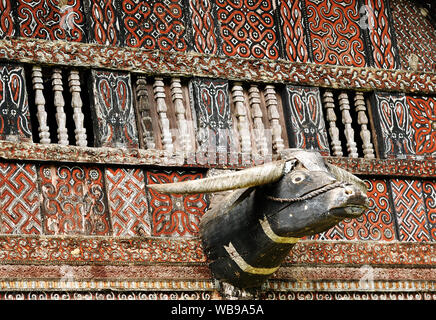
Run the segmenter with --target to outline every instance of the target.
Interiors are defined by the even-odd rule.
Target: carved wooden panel
[[[48,0],[17,0],[17,19],[19,30],[19,35],[22,37],[39,38],[49,40],[86,41],[86,36],[85,17],[83,5],[83,0],[68,0],[64,1]]]
[[[388,0],[364,0],[365,5],[358,10],[366,16],[361,17],[360,26],[367,35],[369,39],[368,45],[370,46],[368,51],[372,53],[369,57],[372,65],[378,68],[391,69],[399,69],[400,67],[398,51],[396,44],[392,19]]]
[[[32,164],[12,163],[0,163],[0,232],[8,234],[42,234],[42,221],[40,209],[40,195],[38,186],[37,171],[36,166]]]
[[[162,194],[148,188],[149,207],[151,218],[151,236],[198,236],[200,218],[201,219],[208,207],[208,200],[207,195],[203,194],[184,195],[180,194]],[[175,171],[155,170],[153,171],[146,171],[146,176],[147,184],[153,184],[179,182],[203,178],[204,174],[200,172],[192,171]]]
[[[194,0],[188,0],[189,4],[190,21],[192,25],[192,49],[195,51],[200,53],[213,54],[221,53],[221,41],[219,29],[217,22],[217,7],[214,1]]]
[[[360,16],[359,11],[359,1],[355,0],[340,1],[338,0],[322,1],[316,0],[306,0],[307,23],[310,35],[313,58],[313,62],[320,64],[334,64],[347,66],[364,67],[366,63],[364,43],[359,25]]]
[[[305,3],[301,0],[279,0],[280,18],[280,28],[281,28],[284,50],[284,55],[286,59],[296,62],[304,62],[306,63],[311,61],[311,53],[309,45],[309,41],[306,30],[307,30],[307,18],[305,14]]]
[[[322,107],[319,89],[308,87],[286,86],[283,92],[283,102],[287,124],[289,145],[293,148],[312,149],[317,150],[323,155],[329,155],[329,148]]]
[[[376,129],[379,153],[379,157],[384,158],[405,158],[415,155],[415,145],[411,123],[411,118],[408,106],[406,102],[406,97],[401,94],[375,93],[372,105],[372,112],[374,119],[374,125]]]
[[[144,174],[141,169],[132,169],[108,168],[106,171],[106,183],[109,209],[111,216],[111,220],[114,236],[127,236],[150,235],[150,225],[149,221],[147,200],[145,190],[145,183]]]
[[[103,147],[121,147],[134,148],[138,147],[138,139],[132,93],[130,75],[126,73],[92,70],[93,118],[95,138],[94,146]]]
[[[0,38],[8,37],[16,35],[15,30],[15,23],[16,17],[13,13],[13,0],[6,0],[0,2],[0,26],[1,24],[0,33]]]
[[[424,198],[424,203],[426,210],[428,222],[428,227],[432,241],[436,241],[436,181],[430,181],[424,180],[422,186]]]
[[[199,152],[210,152],[226,153],[233,150],[235,140],[232,133],[233,126],[229,98],[229,85],[227,80],[213,79],[215,80],[195,78],[190,81],[190,97],[193,116],[196,120],[196,129],[198,148]]]
[[[424,204],[422,181],[406,179],[402,180],[398,179],[392,179],[391,182],[392,194],[397,223],[399,238],[400,241],[430,241],[431,239],[428,227],[428,219]]]
[[[88,16],[89,42],[105,45],[119,46],[123,44],[120,26],[120,19],[119,17],[120,13],[117,0],[107,0],[103,1],[95,0],[88,0]]]
[[[186,51],[188,46],[187,35],[187,19],[183,0],[170,0],[164,1],[152,0],[148,1],[136,0],[120,0],[121,6],[122,24],[125,31],[124,37],[126,46],[143,48],[148,49],[158,49],[166,51],[170,50],[181,51]]]
[[[31,129],[29,111],[28,100],[24,70],[21,66],[10,64],[0,64],[0,140],[23,141],[31,141],[32,134]]]
[[[346,219],[342,221],[337,225],[325,232],[311,237],[312,239],[325,240],[360,240],[383,241],[392,241],[396,240],[395,224],[393,207],[391,203],[389,189],[386,180],[372,179],[364,180],[368,187],[369,209],[360,217],[356,219]]]
[[[111,227],[109,215],[105,197],[104,176],[101,170],[95,167],[61,166],[56,167],[48,165],[42,165],[39,170],[39,177],[41,181],[42,203],[43,225],[44,234],[54,235],[59,234],[102,235],[107,235],[111,234]]]
[[[394,1],[389,1],[391,6],[392,14],[399,52],[401,60],[401,68],[407,70],[416,70],[428,72],[435,72],[436,68],[435,62],[436,60],[436,36],[434,27],[431,23],[429,18],[422,15],[416,2],[409,0],[396,0]]]
[[[410,110],[411,120],[411,125],[413,132],[413,137],[415,144],[415,149],[416,155],[423,156],[436,156],[436,102],[435,98],[427,96],[406,96],[407,104]]]
[[[222,48],[225,55],[242,57],[275,59],[279,58],[279,48],[277,36],[278,31],[275,24],[273,0],[254,1],[250,0],[240,0],[236,1],[226,0],[217,0],[216,3],[218,9],[217,13],[220,26],[222,42]]]

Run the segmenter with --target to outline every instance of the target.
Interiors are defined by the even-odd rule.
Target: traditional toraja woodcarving
[[[326,230],[345,218],[354,218],[360,216],[367,207],[366,185],[356,177],[338,168],[326,165],[319,154],[295,149],[286,160],[248,169],[238,172],[191,182],[153,185],[148,185],[151,189],[166,193],[190,193],[213,192],[237,189],[204,215],[200,223],[200,232],[206,254],[211,262],[210,267],[216,278],[242,288],[258,287],[279,268],[281,263],[299,238]]]
[[[0,140],[0,158],[7,160],[19,160],[26,159],[32,161],[40,161],[45,162],[49,161],[100,164],[128,164],[133,166],[142,165],[149,165],[171,167],[187,166],[192,168],[193,164],[187,164],[182,154],[174,153],[170,153],[164,150],[123,149],[115,148],[98,148],[56,145],[56,144],[47,145],[28,143],[21,143],[18,145],[12,142]],[[436,177],[436,160],[430,158],[425,160],[405,159],[400,162],[395,159],[372,159],[337,157],[325,157],[327,162],[342,168],[354,174],[363,175],[400,176],[420,177],[429,178]],[[196,164],[195,167],[219,168],[224,166],[217,163],[215,164]],[[233,165],[225,165],[224,167],[244,168],[250,165],[237,162]],[[287,150],[282,150],[280,157],[286,157]]]
[[[194,53],[186,53],[155,51],[147,51],[135,48],[102,46],[94,44],[90,44],[58,41],[49,41],[34,39],[22,39],[0,39],[0,58],[12,61],[57,65],[115,69],[150,74],[155,74],[158,69],[160,74],[172,76],[176,75],[192,77],[192,75],[211,78],[223,78],[231,80],[274,83],[283,82],[292,84],[347,89],[372,90],[431,93],[435,93],[436,73],[414,72],[402,70],[387,70],[370,68],[338,66],[291,62],[280,60],[272,60],[262,63],[255,59],[212,56]]]

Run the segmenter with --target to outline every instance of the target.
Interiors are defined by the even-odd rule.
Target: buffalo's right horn
[[[164,184],[149,184],[148,187],[158,192],[168,194],[168,193],[183,194],[209,193],[258,186],[278,181],[283,176],[286,165],[286,161],[281,161],[273,162],[251,168],[241,170],[236,172],[202,179]]]

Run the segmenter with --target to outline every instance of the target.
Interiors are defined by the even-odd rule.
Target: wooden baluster
[[[61,69],[53,69],[52,79],[52,83],[54,94],[54,104],[56,108],[56,119],[58,128],[57,129],[58,144],[63,145],[68,145],[69,143],[68,136],[68,132],[66,126],[66,115],[64,111],[65,101],[63,95],[63,90],[62,73]]]
[[[138,104],[139,121],[140,123],[142,139],[141,143],[143,148],[148,149],[155,149],[156,147],[153,132],[152,120],[151,115],[151,109],[148,98],[147,83],[146,78],[139,76],[136,83],[136,93]]]
[[[348,96],[344,91],[339,96],[339,106],[342,113],[342,122],[345,127],[345,131],[346,143],[348,152],[348,156],[352,158],[357,158],[358,156],[356,144],[354,140],[354,131],[352,127],[352,119],[349,111],[350,107]]]
[[[171,152],[174,150],[170,128],[169,120],[167,117],[167,108],[165,100],[166,95],[165,94],[165,90],[164,85],[163,78],[156,78],[153,87],[154,91],[154,95],[157,105],[157,111],[159,116],[161,132],[161,137],[164,150]]]
[[[272,139],[273,149],[277,154],[284,149],[284,142],[281,136],[282,132],[282,129],[279,121],[280,117],[278,110],[278,101],[276,95],[275,89],[273,85],[266,85],[264,93],[265,95],[265,99],[266,107],[268,111],[268,116],[272,132]]]
[[[71,105],[73,109],[73,118],[75,125],[75,135],[76,145],[84,147],[87,146],[87,139],[86,130],[84,126],[84,115],[82,109],[83,103],[80,94],[81,90],[80,83],[80,78],[78,70],[71,70],[68,78],[69,84],[69,89],[71,93],[72,97]]]
[[[268,147],[267,140],[265,134],[265,128],[262,120],[263,116],[262,111],[260,106],[261,104],[260,93],[258,87],[255,85],[251,85],[249,91],[249,99],[254,129],[254,133],[256,141],[256,146],[259,154],[264,158],[268,153]]]
[[[329,133],[331,140],[332,148],[332,152],[333,156],[342,157],[343,155],[341,143],[339,137],[339,130],[336,126],[336,122],[337,118],[335,112],[335,106],[334,102],[333,93],[327,90],[323,95],[323,104],[326,111],[326,118],[329,124]]]
[[[185,115],[186,110],[183,101],[183,95],[181,83],[179,78],[173,78],[171,81],[171,88],[172,102],[173,100],[178,126],[179,136],[178,138],[180,142],[180,151],[183,151],[184,154],[187,155],[192,151],[192,147],[190,133],[189,135],[188,124]]]
[[[45,108],[45,99],[43,93],[44,85],[43,87],[42,71],[41,67],[37,66],[33,66],[32,71],[32,78],[33,88],[35,92],[35,103],[37,107],[37,116],[39,124],[39,135],[41,144],[50,144],[51,140],[50,139],[50,135],[49,128],[47,124],[47,114]]]
[[[371,159],[375,158],[373,145],[371,142],[371,134],[367,127],[368,123],[368,119],[366,113],[366,106],[364,96],[362,92],[356,92],[355,99],[354,97],[356,112],[357,110],[357,123],[361,126],[361,130],[360,134],[363,144],[363,150],[364,158]]]
[[[233,84],[232,91],[232,96],[235,106],[235,114],[238,121],[238,125],[239,137],[241,149],[242,154],[245,155],[244,158],[251,153],[252,149],[251,144],[251,139],[248,120],[246,110],[244,104],[245,100],[244,98],[243,89],[241,83],[237,82]]]

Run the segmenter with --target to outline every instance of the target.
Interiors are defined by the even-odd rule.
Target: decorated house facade
[[[3,0],[0,7],[0,299],[228,299],[225,285],[212,276],[198,235],[200,218],[221,198],[216,194],[168,195],[151,190],[148,185],[198,179],[247,168],[285,158],[291,148],[317,149],[326,161],[359,176],[367,184],[370,207],[360,218],[345,220],[328,231],[299,240],[277,272],[256,292],[255,299],[400,299],[435,300],[436,228],[436,42],[434,3],[423,1],[399,0],[146,0]]]

